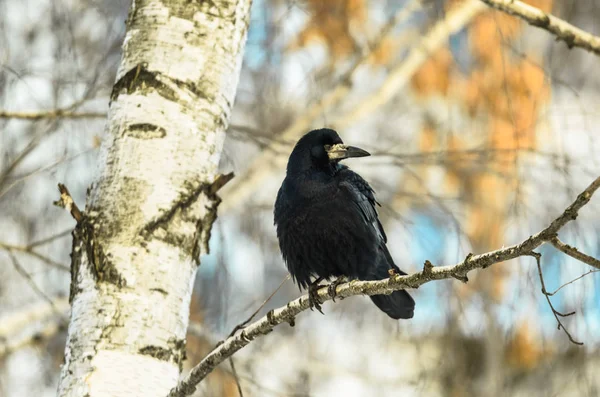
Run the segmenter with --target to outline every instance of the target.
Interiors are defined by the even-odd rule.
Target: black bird
[[[318,299],[314,295],[320,281],[338,278],[332,285],[333,289],[345,278],[365,280],[377,280],[389,277],[391,269],[397,274],[406,274],[396,266],[386,246],[387,238],[378,217],[373,189],[362,177],[338,162],[346,158],[370,156],[368,152],[356,147],[344,145],[336,131],[327,128],[310,131],[298,141],[288,160],[286,176],[278,193],[274,211],[274,217],[280,249],[288,269],[294,280],[302,288],[308,288],[312,306],[320,310]],[[372,301],[392,319],[413,318],[415,302],[404,289],[388,295],[371,296]],[[315,277],[316,281],[311,283],[311,277]]]

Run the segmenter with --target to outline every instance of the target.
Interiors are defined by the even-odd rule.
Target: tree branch
[[[20,332],[24,329],[38,323],[43,322],[58,312],[63,313],[68,311],[69,307],[68,299],[63,297],[54,298],[53,305],[49,305],[45,302],[38,302],[29,307],[22,309],[17,312],[8,314],[0,317],[0,340],[9,339],[11,336]]]
[[[552,292],[547,292],[546,290],[546,295],[551,296],[553,296],[560,291],[560,290],[568,285],[572,284],[590,274],[600,272],[600,270],[594,269],[590,269],[589,271],[565,283]]]
[[[387,279],[375,281],[358,281],[354,280],[340,285],[336,288],[335,297],[348,297],[356,295],[366,295],[389,294],[394,291],[409,288],[417,288],[421,285],[436,280],[455,278],[466,282],[468,272],[477,269],[484,269],[493,264],[524,256],[531,256],[534,249],[547,242],[552,240],[563,226],[577,217],[579,210],[589,202],[594,192],[600,188],[600,176],[583,191],[569,207],[546,228],[522,242],[505,248],[478,255],[469,254],[462,262],[454,265],[434,267],[428,260],[422,271],[407,276],[393,275]],[[285,322],[293,324],[297,315],[309,308],[309,300],[308,295],[304,295],[299,298],[290,302],[286,306],[270,311],[264,316],[255,322],[249,325],[238,334],[229,337],[220,343],[169,393],[168,397],[181,397],[193,394],[197,385],[218,365],[255,339],[272,331],[276,326]],[[332,299],[326,286],[316,291],[321,303]]]
[[[56,311],[58,311],[54,304],[54,302],[37,284],[33,279],[32,275],[28,272],[22,266],[12,251],[8,251],[8,254],[15,269],[25,280],[36,294],[44,300]]]
[[[68,211],[75,220],[79,223],[83,218],[83,214],[79,209],[66,186],[60,183],[59,182],[58,187],[60,194],[60,199],[52,203],[56,206],[63,208]]]
[[[0,119],[16,119],[34,121],[44,119],[67,118],[75,119],[94,118],[107,118],[107,112],[76,112],[69,108],[65,109],[57,109],[45,111],[33,112],[15,112],[3,110],[0,110]]]
[[[480,0],[491,7],[516,16],[526,21],[531,25],[541,28],[550,32],[556,36],[557,40],[564,41],[569,48],[576,47],[584,49],[597,55],[600,55],[600,38],[572,25],[565,21],[528,4],[518,0]]]
[[[289,273],[282,281],[278,287],[272,292],[270,296],[266,298],[263,302],[246,320],[234,327],[234,328],[228,336],[229,337],[234,335],[237,331],[246,327],[256,316],[283,286],[291,277]]]
[[[42,328],[36,331],[26,335],[18,335],[13,338],[4,340],[5,339],[0,340],[0,358],[28,346],[45,341],[46,341],[61,331],[66,329],[67,321],[61,322],[55,321],[47,324]]]
[[[34,249],[34,245],[21,246],[8,244],[0,241],[0,249],[8,251],[9,253],[14,252],[20,252],[29,255],[42,261],[48,265],[61,270],[65,271],[69,271],[71,269],[69,267],[54,260],[46,256],[41,254]]]
[[[554,316],[557,322],[557,329],[560,330],[562,329],[567,336],[569,340],[573,343],[577,345],[583,345],[583,343],[575,340],[570,333],[566,328],[562,322],[561,318],[567,317],[575,314],[575,311],[567,313],[563,313],[556,310],[553,305],[550,299],[550,293],[547,291],[544,280],[541,265],[541,254],[532,251],[529,255],[535,258],[536,262],[541,285],[541,289]]]
[[[53,304],[49,305],[45,302],[40,302],[23,310],[0,317],[0,358],[8,354],[42,339],[47,339],[67,325],[67,321],[62,317],[69,309],[69,303],[67,298],[53,298]],[[60,313],[60,318],[52,319],[57,313]],[[44,327],[39,326],[46,323]]]
[[[556,236],[549,241],[555,248],[568,255],[575,259],[576,259],[597,269],[600,269],[600,260],[581,252],[576,248],[564,243]]]

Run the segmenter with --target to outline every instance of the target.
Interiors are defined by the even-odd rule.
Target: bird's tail
[[[398,290],[400,291],[395,291],[389,295],[374,295],[370,297],[377,307],[384,312],[390,317],[394,319],[408,319],[412,318],[414,314],[415,302],[406,290]],[[382,266],[378,266],[379,271],[374,275],[373,280],[381,279],[389,277],[388,269]],[[393,265],[397,274],[404,275],[407,274],[396,267],[398,266]]]
[[[413,298],[404,289],[399,291],[395,291],[389,295],[374,295],[370,297],[377,307],[384,312],[390,317],[394,319],[409,319],[413,317],[415,304]]]

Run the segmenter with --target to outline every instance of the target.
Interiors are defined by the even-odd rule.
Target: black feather
[[[393,269],[397,274],[405,274],[395,264],[386,246],[387,238],[377,214],[374,191],[362,177],[328,156],[327,147],[343,143],[337,133],[329,128],[311,131],[299,140],[289,158],[286,176],[278,193],[274,211],[275,222],[281,251],[287,267],[295,282],[301,287],[308,288],[312,277],[330,278],[344,276],[354,279],[375,280],[389,277],[389,270]],[[406,291],[397,291],[389,295],[379,295],[370,297],[380,309],[394,319],[413,317],[415,302]]]

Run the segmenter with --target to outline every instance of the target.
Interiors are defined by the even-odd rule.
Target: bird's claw
[[[309,307],[311,311],[315,308],[322,314],[324,314],[322,310],[321,309],[321,303],[320,299],[318,295],[318,290],[321,286],[317,283],[314,283],[309,286],[308,291],[309,303]]]
[[[345,276],[341,276],[329,284],[328,289],[328,293],[330,297],[331,297],[333,302],[335,302],[335,298],[337,294],[336,290],[339,285],[347,281],[346,277]]]

